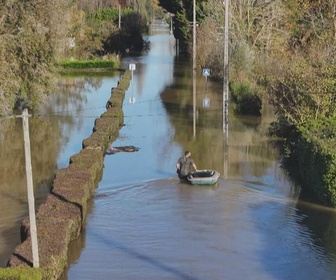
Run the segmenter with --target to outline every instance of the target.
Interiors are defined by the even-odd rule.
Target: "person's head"
[[[185,151],[184,155],[185,153],[185,157],[190,157],[191,156],[191,152],[189,151]]]

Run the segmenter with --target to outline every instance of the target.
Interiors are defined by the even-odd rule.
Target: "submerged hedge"
[[[29,217],[25,218],[21,225],[21,239],[22,243],[16,247],[8,262],[8,268],[0,269],[0,279],[9,279],[13,280],[18,279],[58,279],[64,270],[67,264],[68,247],[70,242],[79,236],[86,217],[87,207],[87,201],[92,197],[97,186],[102,177],[104,158],[105,152],[109,145],[117,138],[120,128],[123,124],[122,101],[131,79],[131,72],[127,69],[118,84],[118,87],[111,90],[111,96],[106,105],[107,111],[102,114],[95,122],[92,135],[86,139],[83,140],[82,149],[78,154],[71,156],[68,167],[59,170],[55,176],[50,193],[43,204],[38,209],[36,215],[40,268],[32,268],[33,259],[32,256],[32,247],[29,226]]]

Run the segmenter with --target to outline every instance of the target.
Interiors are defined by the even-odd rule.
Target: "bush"
[[[230,87],[233,99],[236,105],[234,111],[237,114],[246,115],[261,116],[262,101],[258,94],[253,92],[253,91],[248,84],[238,83],[231,83]]]
[[[60,66],[65,69],[77,69],[75,70],[82,69],[94,69],[109,68],[113,69],[117,68],[118,64],[116,61],[108,60],[86,60],[82,61],[78,60],[72,60],[70,61],[65,61],[60,63],[59,66]]]
[[[334,131],[336,131],[336,120],[324,119],[322,120],[312,120],[288,134],[285,143],[286,157],[284,162],[286,169],[288,169],[292,178],[299,182],[305,187],[304,191],[310,193],[325,205],[336,207],[336,164],[335,139]]]

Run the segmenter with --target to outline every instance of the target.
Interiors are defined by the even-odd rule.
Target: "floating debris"
[[[106,152],[106,154],[111,155],[109,154],[114,154],[120,152],[134,152],[139,151],[140,148],[133,146],[121,146],[117,147],[110,147]]]

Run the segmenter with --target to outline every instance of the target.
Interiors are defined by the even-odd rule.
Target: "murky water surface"
[[[274,118],[270,109],[265,107],[262,118],[235,118],[231,111],[228,137],[223,133],[222,118],[222,86],[209,82],[206,88],[204,77],[197,76],[197,115],[193,115],[191,69],[190,63],[174,56],[174,42],[168,33],[150,35],[151,50],[142,56],[125,58],[125,68],[130,63],[136,63],[134,78],[124,101],[125,124],[113,146],[133,145],[140,148],[138,152],[122,152],[106,156],[103,178],[98,187],[95,196],[89,203],[88,216],[82,235],[72,243],[69,252],[69,267],[61,279],[295,279],[336,279],[335,263],[336,217],[333,210],[300,199],[300,188],[292,184],[280,166],[278,153],[274,145],[264,134],[269,124]],[[47,110],[46,115],[59,110],[58,116],[42,118],[35,131],[40,131],[43,123],[43,133],[34,140],[39,146],[34,162],[38,182],[42,182],[54,171],[67,165],[70,155],[78,152],[81,147],[81,141],[91,133],[94,119],[104,111],[104,105],[110,94],[109,88],[115,85],[118,76],[101,79],[99,85],[85,87],[74,96],[63,89],[51,102],[53,109]],[[0,170],[8,179],[1,183],[1,200],[0,233],[7,243],[0,243],[1,250],[10,240],[7,233],[13,233],[18,226],[20,218],[27,214],[25,193],[16,189],[25,187],[23,166],[14,159],[14,151],[5,152],[3,139],[16,143],[10,139],[21,138],[20,120],[15,120],[12,125],[17,125],[18,135],[9,139],[2,135],[1,153],[11,165],[17,164],[18,176],[3,162]],[[191,186],[178,181],[175,171],[175,162],[184,150],[190,150],[199,169],[207,168],[218,170],[222,175],[215,186]],[[72,83],[77,80],[61,79],[62,84]],[[69,100],[56,106],[63,95]],[[46,189],[37,185],[37,192]],[[18,143],[16,151],[23,150]]]
[[[59,80],[59,91],[52,96],[40,115],[29,118],[29,122],[31,149],[31,159],[36,206],[43,202],[49,191],[53,176],[58,169],[68,166],[70,156],[80,151],[82,147],[82,140],[91,135],[95,119],[100,116],[105,109],[105,105],[111,94],[111,87],[115,86],[119,79],[119,73],[113,73],[109,76],[75,77],[65,77]],[[23,137],[23,127],[21,118],[0,119],[0,153],[1,157],[0,166],[0,267],[6,266],[9,257],[20,242],[20,224],[23,219],[28,216],[28,205],[25,168],[25,159]]]

